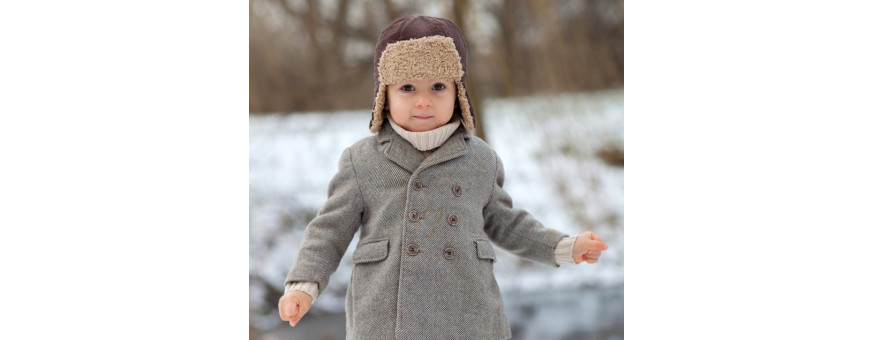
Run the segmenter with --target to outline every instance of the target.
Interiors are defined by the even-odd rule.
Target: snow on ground
[[[540,310],[524,312],[527,304],[536,303],[526,296],[539,296],[538,301],[552,301],[563,292],[578,297],[569,304],[550,303],[562,313],[591,313],[595,310],[606,310],[611,312],[596,318],[603,327],[622,328],[623,247],[623,167],[607,165],[597,154],[607,146],[623,147],[623,94],[622,89],[602,92],[487,100],[478,111],[486,129],[487,140],[502,159],[505,170],[505,188],[513,198],[515,207],[527,210],[547,226],[572,235],[588,230],[594,231],[610,245],[598,264],[555,268],[525,260],[499,249],[494,272],[505,299],[511,323],[523,317],[529,319],[524,326],[514,325],[514,333],[541,334],[549,329],[550,334],[595,334],[591,324],[580,324],[567,328],[548,326],[538,328],[537,317],[549,321]],[[250,116],[250,284],[250,304],[253,325],[259,329],[270,330],[281,323],[275,312],[276,301],[266,301],[268,288],[281,291],[285,276],[292,263],[305,227],[326,199],[328,182],[337,170],[337,163],[342,150],[360,139],[368,136],[369,110],[329,113],[301,113],[290,115]],[[351,255],[357,242],[357,234],[324,294],[312,308],[325,313],[343,313],[345,293],[352,267]],[[599,295],[585,292],[611,292]]]

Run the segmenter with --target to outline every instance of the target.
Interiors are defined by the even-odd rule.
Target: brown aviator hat
[[[376,133],[382,126],[385,118],[384,107],[387,94],[386,85],[393,84],[404,80],[419,79],[447,79],[455,81],[457,90],[457,103],[461,113],[462,122],[466,129],[473,130],[475,125],[474,109],[470,103],[470,99],[465,86],[467,53],[466,46],[461,30],[453,23],[446,19],[424,16],[405,16],[392,21],[382,32],[377,42],[374,55],[375,96],[370,131]]]

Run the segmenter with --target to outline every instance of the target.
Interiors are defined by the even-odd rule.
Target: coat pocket
[[[373,262],[384,260],[388,256],[389,246],[389,239],[379,239],[377,240],[371,240],[363,244],[359,244],[353,254],[353,263],[357,264]]]
[[[491,260],[492,262],[496,262],[495,252],[491,244],[488,240],[474,240],[477,250],[477,256],[481,259]]]

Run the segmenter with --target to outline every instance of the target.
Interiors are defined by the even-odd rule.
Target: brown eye
[[[401,91],[410,92],[408,91],[413,91],[416,89],[411,85],[404,85],[400,87]]]
[[[439,91],[445,90],[447,87],[445,84],[441,83],[437,83],[432,86],[433,91],[434,90]]]

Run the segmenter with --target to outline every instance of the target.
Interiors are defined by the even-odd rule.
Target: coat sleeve
[[[355,233],[358,229],[362,221],[364,210],[364,202],[359,188],[354,169],[351,150],[347,148],[342,154],[339,164],[339,170],[329,184],[327,200],[314,219],[308,224],[293,266],[286,277],[286,284],[296,281],[310,281],[318,283],[319,295],[323,292],[328,283],[330,275],[336,270]]]
[[[518,256],[558,267],[555,257],[555,249],[561,239],[568,235],[552,229],[546,228],[527,211],[513,208],[512,199],[507,192],[503,190],[504,172],[502,163],[499,157],[495,154],[496,164],[496,171],[492,196],[484,209],[485,231],[489,238],[499,246]]]

